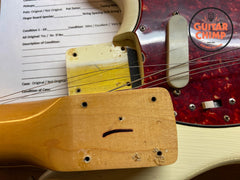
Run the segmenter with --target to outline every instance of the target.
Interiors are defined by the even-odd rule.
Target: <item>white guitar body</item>
[[[114,170],[81,172],[67,173],[63,173],[48,171],[41,176],[40,180],[75,180],[79,179],[90,180],[109,180],[111,179],[120,180],[177,180],[190,179],[204,172],[213,168],[228,164],[233,164],[240,163],[240,142],[238,138],[240,137],[240,127],[222,128],[201,128],[181,125],[177,125],[178,137],[178,152],[179,152],[177,161],[172,165],[150,168],[130,169]]]

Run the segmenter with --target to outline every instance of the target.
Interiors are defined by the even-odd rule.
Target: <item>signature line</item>
[[[104,133],[103,133],[102,137],[104,138],[105,137],[112,134],[122,132],[133,132],[133,129],[115,129],[113,130],[108,131]]]

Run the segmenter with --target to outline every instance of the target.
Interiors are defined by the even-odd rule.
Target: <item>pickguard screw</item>
[[[181,90],[177,89],[176,88],[173,92],[174,95],[176,96],[180,96],[181,94]]]
[[[190,110],[194,111],[196,108],[197,107],[193,104],[190,104],[189,107]]]
[[[146,26],[142,25],[141,24],[139,28],[141,32],[144,32],[146,30]]]
[[[229,101],[230,104],[233,105],[237,102],[236,101],[234,98],[230,98]]]
[[[175,110],[174,113],[175,118],[178,114]]]
[[[224,120],[227,122],[231,121],[230,120],[230,116],[226,115],[224,115]]]
[[[177,15],[179,15],[179,11],[176,11],[172,13],[172,16]]]

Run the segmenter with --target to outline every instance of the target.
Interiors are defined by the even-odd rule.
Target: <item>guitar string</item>
[[[240,49],[240,48],[234,48],[236,49],[232,49],[219,52],[214,53],[207,55],[197,58],[195,58],[189,61],[184,63],[180,63],[179,65],[162,70],[161,72],[164,71],[168,70],[168,69],[175,68],[182,65],[189,63],[191,63],[197,60],[212,56],[228,52]],[[21,92],[24,90],[14,93],[10,94],[11,95],[2,96],[1,98],[13,95],[14,94],[16,94]],[[144,79],[150,76],[155,75],[155,73],[153,73],[153,74],[143,77]],[[39,86],[38,87],[50,84],[49,82],[48,84],[44,84]],[[93,72],[88,72],[88,73],[84,73],[84,74],[85,75],[89,73],[92,73]],[[83,74],[78,75],[74,76],[75,77],[82,75],[83,75]],[[33,89],[37,87],[32,87],[34,88],[30,88],[28,89]],[[117,68],[113,68],[109,70],[115,69]],[[156,73],[160,73],[160,71],[156,72]],[[137,80],[135,81],[137,81],[141,80],[139,79]],[[74,77],[71,77],[68,79],[72,78]],[[67,79],[69,78],[65,79],[65,82]],[[118,89],[121,88],[120,86]],[[20,98],[18,97],[17,97],[18,99]],[[5,98],[4,102],[6,100]],[[43,92],[38,92],[41,93]],[[94,72],[96,72],[95,70]],[[134,83],[133,81],[132,83]],[[36,94],[35,92],[34,94]]]
[[[29,88],[19,91],[6,95],[0,97],[0,99],[14,95],[15,95],[22,92],[22,91],[26,91],[30,90],[44,86],[46,86],[54,83],[55,82],[51,82],[47,83],[40,85]],[[76,75],[74,76],[69,77],[69,78],[61,79],[58,81],[67,81],[74,78],[90,74],[97,72],[105,71],[106,70],[99,70],[98,68],[98,70],[85,73]],[[114,68],[109,68],[111,69],[107,69],[106,71],[109,70],[116,69]]]
[[[189,73],[190,71],[189,77],[190,76],[206,72],[216,70],[222,68],[224,68],[235,65],[240,64],[240,58],[229,62],[223,62],[218,64],[210,65],[206,68],[213,67],[214,67],[215,68],[210,69],[197,72],[193,73],[190,72],[195,72],[194,71],[203,69],[203,67],[196,68],[192,70],[188,71]],[[140,86],[133,88],[136,89],[134,88],[139,88],[143,86],[151,84],[159,81],[164,80],[170,77],[182,75],[187,73],[188,72],[184,72],[176,74],[175,74],[172,76],[164,77],[147,83]],[[182,79],[180,78],[186,77],[189,75],[183,75],[185,76],[171,78],[171,80]],[[238,63],[222,66],[223,67],[215,67],[213,66],[219,66],[220,64],[220,66],[227,63],[233,63],[236,62]],[[169,81],[164,81],[157,84],[154,84],[154,86],[156,85],[160,85],[168,82]],[[152,86],[147,86],[150,87],[154,87]]]
[[[211,69],[210,69],[194,73],[195,74],[190,74],[193,75],[199,74],[203,72],[207,72],[215,69],[219,69],[219,67]],[[232,65],[240,64],[238,63],[234,64],[232,64],[223,66],[222,68],[225,67],[234,66]],[[64,88],[51,90],[54,91],[65,89],[68,89],[66,87]],[[81,86],[83,85],[81,84],[77,85],[76,86],[76,87]],[[161,82],[161,84],[168,82],[166,80],[165,82]],[[15,101],[16,99],[17,98],[13,98],[12,101]],[[173,79],[177,79],[180,77],[177,77]],[[141,86],[137,87],[136,87],[132,89],[138,88]],[[142,84],[144,85],[140,85],[143,86],[147,84]],[[191,71],[196,71],[194,69]],[[172,75],[171,77],[172,77],[176,75]],[[216,64],[217,67],[219,64]],[[44,93],[48,93],[46,92],[41,92]],[[34,94],[38,94],[40,93],[36,93]],[[187,73],[185,72],[184,72],[182,73]],[[20,98],[22,98],[21,96]]]
[[[218,67],[211,69],[209,69],[207,70],[194,73],[191,74],[191,76],[206,72],[219,69],[220,68]],[[165,82],[162,82],[155,84],[151,86],[149,86],[149,88],[158,86],[167,82],[168,81],[163,81]],[[220,67],[221,68],[231,67],[232,66],[240,64],[240,62],[237,63],[228,65],[226,65],[222,67]],[[176,80],[178,78],[173,78],[173,80]]]
[[[60,85],[52,87],[52,89],[55,88],[63,86],[67,83],[70,84],[77,81],[92,77],[98,75],[99,75],[106,71],[115,70],[116,68],[111,68],[109,69],[102,70],[87,72],[89,73],[85,73],[78,75],[67,78],[70,79],[86,75],[89,74],[96,73],[98,74],[94,74],[90,76],[89,76],[79,79],[71,81],[65,82]],[[41,85],[30,88],[20,91],[20,92],[33,89],[38,88],[44,86],[50,85],[52,83],[48,83]],[[218,60],[208,60],[206,61],[200,62],[197,64],[201,63],[204,63],[209,62],[220,61]],[[10,95],[0,97],[0,99],[9,96],[16,94],[18,93],[14,93],[12,94],[8,94]],[[124,68],[128,68],[130,67],[120,67],[122,66],[118,67],[117,68],[118,69]],[[135,68],[140,66],[131,66],[130,68]],[[232,58],[226,58],[224,59],[220,59],[223,60],[228,60]],[[152,66],[157,66],[162,65],[160,64],[156,64],[158,65],[149,65]],[[103,81],[96,81],[98,82],[94,82],[94,83],[98,83]],[[180,64],[178,63],[174,63],[174,65]],[[133,75],[135,76],[139,76],[139,74],[135,74],[137,75]],[[148,67],[149,66],[147,65],[143,67],[147,67],[146,66]],[[153,73],[155,72],[159,72],[157,71],[153,71]],[[70,88],[74,87],[72,86],[68,87]],[[163,65],[167,65],[168,64],[161,64]],[[193,63],[195,62],[190,62]],[[36,94],[35,92],[34,95]],[[123,66],[125,66],[124,64]],[[5,101],[4,99],[3,101]]]
[[[32,88],[25,89],[20,91],[18,91],[14,93],[13,93],[0,97],[0,99],[5,98],[10,96],[15,95],[24,91],[26,91],[30,90],[44,86],[46,86],[54,83],[46,83],[41,85],[40,85],[32,87]],[[64,79],[59,80],[62,81],[68,81],[68,80],[76,77],[80,77],[80,76],[93,73],[98,72],[100,71],[98,70],[96,71],[89,72],[87,73],[81,74],[74,76]],[[144,67],[153,66],[157,66],[166,65],[168,64],[157,64],[155,65],[144,65]],[[104,70],[101,71],[105,72],[104,71],[112,70],[112,68]],[[204,58],[205,57],[198,57],[200,58],[196,58],[196,60]],[[130,66],[131,69],[132,68],[139,67],[137,66]],[[222,51],[224,52],[220,52],[223,53],[228,51]],[[189,63],[194,63],[192,62],[186,62]],[[237,50],[238,48],[237,49],[233,49],[233,50]],[[68,82],[63,83],[65,84]],[[125,68],[130,68],[128,67]],[[215,55],[214,53],[213,55]],[[204,62],[206,62],[205,60]],[[176,64],[178,64],[177,62]],[[180,63],[179,65],[181,65]]]
[[[123,76],[125,77],[121,77],[113,79],[109,79],[93,82],[81,85],[81,86],[104,82],[104,81],[108,81],[117,79],[129,77],[130,76]],[[127,67],[129,66],[124,67],[125,65],[121,66],[123,67],[111,68],[113,69],[107,69],[107,71],[111,70],[120,69],[133,68],[137,68],[141,66],[133,66]],[[85,79],[99,74],[102,74],[102,72],[101,73],[95,74],[91,76],[88,76],[84,78],[78,79],[72,81],[68,81],[69,86],[71,84],[71,83]],[[149,66],[147,65],[143,67],[153,67],[153,66],[157,67],[161,66],[165,66],[168,64],[159,64],[155,65],[150,65]],[[219,61],[219,59],[215,59],[217,60],[209,60],[201,62],[198,62],[198,64],[209,62]],[[234,58],[224,58],[226,59],[221,59],[221,61],[224,61],[232,59]],[[181,63],[171,63],[173,64],[169,64],[172,65],[178,65]],[[160,72],[156,70],[155,71],[151,71],[151,73]],[[133,74],[135,75],[130,75],[133,76],[138,76],[141,74]],[[59,86],[52,87],[54,88],[56,88],[63,85],[59,85]],[[75,87],[77,86],[70,86],[68,87],[70,88]],[[147,75],[150,73],[145,73],[145,75]],[[101,71],[105,72],[105,70],[101,70]],[[193,63],[195,62],[191,62],[189,64]],[[98,72],[100,71],[96,71],[94,72]],[[78,76],[73,76],[76,77]]]
[[[102,82],[115,80],[129,77],[130,76],[125,76],[123,77],[115,78],[102,80],[102,81],[93,82],[79,85],[72,86],[68,86],[68,88],[66,87],[62,84],[57,86],[55,86],[51,88],[51,92],[56,91],[62,90],[75,87],[81,86],[81,87],[86,85],[98,83]],[[37,92],[35,93],[34,93],[22,96],[16,97],[0,100],[0,102],[5,102],[0,104],[3,104],[8,103],[19,99],[23,99],[29,97],[33,98],[31,97],[38,94],[47,93],[49,92]],[[62,87],[60,86],[64,86],[63,88],[55,89],[58,87]],[[137,75],[137,74],[133,76],[139,76],[139,74]]]
[[[83,73],[83,74],[78,74],[78,75],[72,76],[67,78],[69,78],[61,79],[57,81],[68,81],[68,82],[64,82],[63,85],[65,84],[68,83],[68,84],[77,81],[77,80],[74,80],[74,81],[68,81],[69,80],[74,78],[77,78],[78,77],[84,76],[89,74],[92,74],[92,73],[97,73],[99,74],[105,72],[105,71],[109,71],[109,70],[122,69],[122,68],[136,68],[136,67],[140,67],[140,66],[127,66],[127,67],[121,67],[120,65],[119,67],[115,67],[115,68],[104,69],[104,70],[99,69],[94,71],[91,71],[86,73]],[[48,82],[48,83],[45,83],[40,85],[35,86],[30,88],[25,89],[12,93],[3,96],[0,96],[0,99],[1,99],[18,94],[18,93],[22,93],[22,91],[28,91],[33,89],[39,88],[44,86],[51,85],[51,84],[54,84],[55,82]],[[163,66],[167,64],[146,65],[144,67],[152,67],[152,66]],[[92,75],[92,76],[87,76],[86,78],[88,78],[96,75]],[[170,65],[173,65],[178,63],[174,63]],[[91,66],[91,65],[88,65],[88,66]],[[92,65],[92,66],[95,66],[95,65]],[[81,78],[81,80],[84,78]],[[125,66],[124,64],[123,66]],[[100,73],[98,73],[99,71]]]
[[[81,79],[77,79],[73,81],[63,82],[61,85],[53,87],[54,88],[61,86],[67,83],[69,84],[74,82],[88,78],[104,73],[106,71],[108,71],[117,69],[136,68],[141,66],[130,66],[128,67],[120,67],[108,69],[93,71],[86,73],[70,77],[69,78],[60,80],[61,81],[65,81],[73,78],[80,77],[81,77]],[[40,85],[32,87],[32,88],[25,89],[17,92],[0,97],[0,99],[10,96],[14,95],[23,91],[31,90],[37,88],[49,85],[54,83],[46,83],[41,85]],[[157,64],[155,65],[144,65],[144,67],[156,67],[165,66],[169,64]],[[217,59],[215,60],[210,60],[199,62],[198,63],[198,64],[203,63],[209,62],[220,61]],[[81,76],[84,76],[88,74],[92,74],[93,73],[97,73],[98,74],[94,74],[93,75],[82,78]],[[181,63],[173,63],[169,65],[178,65]],[[232,58],[227,58],[225,59],[220,59],[224,61]],[[98,82],[94,82],[94,83],[98,83],[103,81],[99,81]],[[139,76],[139,74],[135,75],[132,76]],[[195,62],[191,62],[189,64],[193,63]],[[152,71],[155,72],[157,71]],[[101,72],[99,73],[96,72]]]
[[[124,67],[118,66],[120,67],[115,68],[111,68],[102,70],[100,69],[86,73],[81,74],[69,77],[68,78],[59,80],[60,81],[65,81],[69,82],[65,82],[60,85],[59,86],[62,86],[68,83],[69,84],[74,82],[77,81],[92,77],[98,75],[102,74],[103,72],[113,70],[125,68],[134,68],[138,66]],[[51,82],[49,83],[47,83],[40,85],[29,88],[13,93],[0,97],[0,99],[2,99],[10,96],[15,95],[22,92],[22,91],[26,91],[35,89],[41,87],[53,84],[55,83]],[[81,77],[81,79],[73,80],[74,81],[69,81],[67,80],[71,80],[69,79],[78,78],[76,77]],[[83,78],[80,76],[84,76],[86,75],[94,73],[97,73]],[[56,86],[52,88],[58,87],[58,86]],[[95,66],[94,64],[93,66]],[[125,66],[124,64],[123,66]]]
[[[180,67],[180,66],[188,64],[189,62],[193,62],[198,60],[201,59],[205,58],[210,56],[211,55],[206,55],[201,58],[195,58],[191,60],[188,62],[180,63],[182,64],[172,67],[161,70],[157,73],[153,73],[150,75],[145,76],[139,79],[132,82],[130,83],[134,83],[147,78],[158,74],[159,73],[161,73],[174,68]],[[107,92],[111,92],[123,87],[127,85],[126,84],[121,86],[120,86],[109,91]],[[237,49],[233,49],[236,50],[240,49],[240,48],[235,48]],[[225,51],[224,52],[229,52],[229,50]],[[216,53],[213,53],[213,55],[216,55]],[[223,52],[219,53],[222,54]]]
[[[188,71],[186,71],[176,74],[169,76],[164,77],[159,79],[154,80],[140,86],[139,86],[135,88],[139,88],[145,86],[149,84],[151,84],[158,81],[166,79],[170,77],[171,78],[173,76],[177,76],[188,73],[189,72],[195,71],[196,69],[200,69],[207,68],[221,64],[223,63],[218,63],[220,64],[216,64],[205,66],[203,66],[198,68],[192,69]],[[126,86],[128,84],[124,84],[124,85],[118,87],[110,90],[111,91],[107,91],[110,92],[115,91]],[[144,78],[148,76],[144,76],[144,77],[134,81],[130,82],[130,84],[132,84],[141,80],[146,79]],[[240,59],[236,59],[238,60],[234,60],[230,62],[228,61],[224,63],[229,63],[237,61],[240,61]],[[210,70],[208,70],[204,71],[206,72]],[[154,73],[152,73],[155,75],[158,75]],[[181,77],[183,76],[179,77],[177,78],[183,78]],[[165,83],[168,81],[163,82]],[[233,65],[235,65],[234,63]],[[213,69],[209,69],[211,70]],[[190,75],[192,75],[191,73]]]
[[[216,66],[228,63],[239,62],[240,60],[240,58],[230,61],[220,63],[216,64],[214,64],[206,66],[199,67],[188,71],[186,71],[176,74],[162,78],[149,82],[149,84],[162,80],[176,76],[177,76],[188,73],[188,72],[192,72],[194,71],[203,69]],[[68,87],[68,88],[79,87],[86,85],[88,85],[92,83],[88,83],[86,84],[80,84]],[[149,85],[147,84],[143,84],[143,85],[135,87],[134,89],[136,89],[146,85]],[[134,83],[135,82],[128,82],[128,83],[124,85],[128,86]],[[182,76],[180,77],[174,77],[177,79],[184,77]],[[206,71],[201,71],[203,72],[207,72],[208,70]],[[136,80],[136,82],[141,80],[137,79],[139,80]],[[168,82],[166,81],[162,82],[164,83]],[[209,69],[212,70],[216,70],[214,69]],[[99,83],[97,82],[92,82],[95,83]],[[160,71],[155,71],[158,72]],[[108,79],[111,80],[113,79]],[[222,68],[221,66],[220,68]],[[217,67],[216,69],[218,69]],[[192,75],[191,73],[190,75]],[[126,77],[128,77],[127,75]],[[60,88],[59,90],[61,90]]]
[[[38,93],[42,93],[44,92],[40,92],[36,93],[35,93],[27,95],[14,98],[11,99],[15,100],[13,99],[19,99],[25,97],[27,97],[38,94]],[[196,58],[191,60],[191,62],[194,60],[202,59],[203,57],[199,57],[201,58]],[[118,89],[122,87],[127,86],[125,85],[123,86],[116,88]],[[5,99],[1,101],[6,101],[10,99]],[[149,77],[147,76],[143,77],[145,78]],[[237,49],[232,49],[235,50],[240,48],[235,48]],[[223,51],[226,52],[231,50],[226,50],[228,51]],[[190,62],[187,62],[183,64],[185,64]],[[207,55],[208,57],[211,55]],[[139,79],[140,80],[135,80],[137,81],[141,80]],[[176,67],[175,65],[174,69]],[[160,71],[157,72],[160,73]],[[222,53],[224,52],[219,52]],[[216,54],[215,52],[214,55]],[[207,56],[203,56],[205,57]],[[180,63],[182,64],[184,63]],[[162,71],[164,71],[163,69]],[[155,74],[154,72],[153,74]],[[133,81],[132,83],[134,83]],[[34,86],[33,88],[35,88]],[[64,89],[66,89],[65,87]],[[112,89],[111,91],[113,91]]]
[[[39,94],[47,93],[49,92],[38,92],[36,93],[27,95],[14,98],[10,99],[5,99],[3,103],[1,104],[9,103],[17,100],[18,99],[23,99],[27,97]],[[68,89],[66,87],[65,88],[55,89],[51,91],[56,91],[64,89]],[[75,85],[78,86],[84,86],[81,84],[79,85]],[[199,73],[203,72],[207,72],[205,71],[202,71]],[[160,84],[164,83],[166,82],[163,82]],[[223,66],[226,67],[228,66]],[[176,79],[178,78],[173,78]],[[232,66],[231,64],[230,66]],[[207,71],[209,71],[208,69]]]
[[[2,96],[0,96],[0,99],[3,98],[17,94],[22,92],[23,91],[31,90],[36,88],[51,84],[53,83],[44,83],[44,84],[32,87],[33,88],[30,88],[19,91],[6,95]],[[98,68],[98,70],[82,74],[79,74],[75,76],[70,77],[60,80],[61,81],[68,81],[70,79],[81,76],[82,75],[90,74],[95,72],[99,72],[100,71]],[[153,66],[162,66],[167,64],[157,64],[155,65],[144,65],[144,67]],[[139,66],[129,66],[127,67],[124,68],[130,68],[141,67]],[[176,48],[172,50],[171,51],[173,51],[178,50],[182,48],[185,48],[183,47],[178,47],[180,48]],[[165,53],[171,52],[169,51],[164,51],[166,52],[161,52],[160,55],[163,54],[167,54]],[[109,68],[111,69],[100,70],[103,71],[111,70],[114,68]],[[172,65],[177,64],[179,63],[171,63],[173,64],[169,64]],[[116,68],[113,69],[119,69],[120,67],[120,66]],[[124,50],[122,51],[125,51],[126,50],[124,46]],[[96,66],[95,64],[91,66]],[[68,84],[70,83],[68,82],[67,82]],[[87,65],[90,66],[92,65]],[[65,82],[64,84],[66,84]]]
[[[12,100],[23,99],[27,97],[36,95],[38,94],[47,93],[49,92],[44,92],[45,91],[41,92],[38,92],[31,94],[26,95],[18,97],[8,98],[9,99],[0,100],[1,103],[1,101]],[[69,88],[78,87],[78,85],[66,87],[64,87],[57,89],[55,89],[64,85],[58,85],[60,86],[56,86],[52,88],[51,87],[51,92],[56,91],[63,90]],[[102,80],[102,81],[95,82],[93,83],[98,83],[103,82],[115,80],[129,77],[130,76],[125,76],[123,77],[115,78]],[[94,84],[92,83],[87,83],[85,84],[81,84],[81,86],[85,86],[90,84]]]
[[[195,58],[189,61],[190,62],[181,63],[177,66],[179,66],[183,65],[187,63],[191,63],[193,61],[201,59],[212,56],[219,54],[224,53],[231,51],[237,50],[240,49],[240,48],[234,48],[236,49],[232,49],[219,52],[207,55],[197,58]],[[12,93],[11,93],[7,95],[1,96],[0,99],[8,97],[14,95],[21,93],[24,91],[26,91],[30,90],[44,86],[51,84],[53,83],[46,83],[41,85],[40,85],[30,88],[19,91]],[[63,81],[68,81],[70,79],[81,76],[82,75],[90,74],[95,72],[99,72],[99,70],[91,72],[90,72],[82,74],[81,74],[67,78],[60,80]],[[144,65],[145,68],[148,65]],[[160,53],[163,54],[167,52],[162,52],[164,53]],[[111,70],[112,70],[112,68],[108,69]],[[174,68],[176,67],[171,67]]]
[[[18,99],[24,98],[42,93],[48,93],[46,92],[39,92],[35,93],[27,95],[14,98],[2,100],[5,101],[2,104],[8,103],[14,101]],[[186,72],[183,72],[181,73],[166,77],[156,80],[153,82],[154,81],[149,82],[149,84],[162,80],[163,80],[170,77],[178,76],[182,74],[185,74]],[[234,60],[221,63],[210,65],[211,66],[210,67],[222,65],[223,64],[237,62],[240,60],[238,59]],[[190,75],[193,75],[209,71],[216,69],[220,69],[219,68],[220,67],[215,68],[194,73]],[[193,69],[187,72],[189,72],[196,71],[196,69],[198,70],[200,69],[207,68],[210,66],[208,65],[209,66],[205,66]],[[224,66],[223,66],[220,68],[232,66],[238,64],[238,63],[234,64],[232,64]],[[51,90],[53,91],[59,91],[57,90],[68,89],[65,87],[64,88],[56,89]],[[133,88],[133,89],[142,87],[143,86],[147,85],[148,84],[143,84],[143,85]],[[81,84],[73,86],[74,87],[84,86],[83,85],[85,84]],[[182,78],[183,76],[179,77],[175,77],[174,79]],[[160,84],[166,83],[168,81],[163,81],[165,82],[161,82]],[[124,84],[126,85],[120,87],[124,87],[128,85],[130,84]],[[118,87],[116,90],[121,88]],[[135,82],[131,82],[130,85],[131,84]],[[112,91],[111,89],[110,91]]]

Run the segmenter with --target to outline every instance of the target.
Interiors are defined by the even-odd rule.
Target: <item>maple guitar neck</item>
[[[176,126],[171,99],[167,91],[161,87],[151,89],[133,90],[109,93],[103,93],[63,97],[54,99],[34,102],[15,104],[0,105],[0,164],[20,162],[26,164],[38,166],[58,171],[77,171],[107,169],[142,167],[149,167],[170,164],[177,160],[177,145]]]

